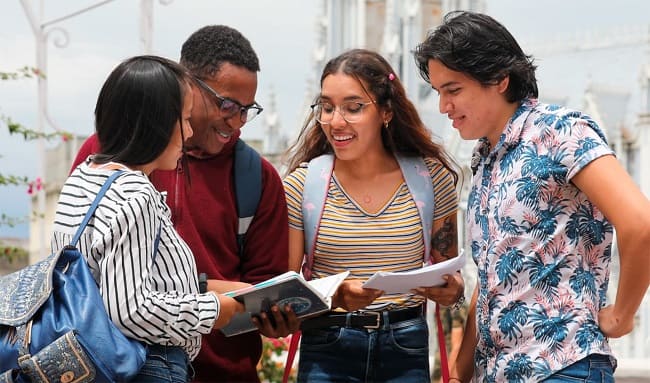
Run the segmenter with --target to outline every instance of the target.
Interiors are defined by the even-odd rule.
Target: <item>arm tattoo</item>
[[[440,229],[435,232],[432,237],[432,248],[440,253],[441,256],[446,259],[449,259],[456,255],[451,254],[451,251],[455,242],[457,241],[457,236],[453,226],[449,219],[445,219]]]

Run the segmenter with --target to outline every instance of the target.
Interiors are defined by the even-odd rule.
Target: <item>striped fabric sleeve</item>
[[[445,217],[451,214],[455,214],[458,208],[458,198],[453,176],[449,170],[443,166],[441,162],[436,159],[430,158],[425,158],[425,162],[431,175],[434,192],[434,204],[435,202],[434,221]]]
[[[286,200],[288,209],[289,223],[290,228],[303,231],[302,209],[303,191],[307,170],[307,164],[305,163],[284,178],[283,183],[284,184]]]
[[[93,247],[104,254],[99,264],[101,278],[100,285],[102,297],[112,320],[125,334],[150,343],[161,343],[161,339],[177,343],[210,332],[219,311],[218,299],[212,294],[182,293],[178,290],[166,291],[155,286],[154,276],[173,275],[187,270],[186,265],[177,264],[177,259],[187,259],[189,251],[181,246],[170,246],[169,242],[175,237],[172,227],[166,227],[154,195],[151,189],[146,188],[133,194],[119,204],[115,216],[110,219],[107,230]],[[154,265],[152,252],[159,225],[163,225],[157,257],[161,257]],[[186,284],[195,284],[194,275],[186,275]],[[169,251],[170,247],[180,254],[175,254]],[[160,267],[167,270],[153,270]]]

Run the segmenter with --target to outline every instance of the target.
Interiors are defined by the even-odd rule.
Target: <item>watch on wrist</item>
[[[206,293],[207,291],[207,284],[208,286],[207,279],[208,281],[207,274],[205,273],[200,273],[199,276],[199,292],[202,293]]]

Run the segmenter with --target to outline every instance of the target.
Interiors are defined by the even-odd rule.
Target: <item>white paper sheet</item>
[[[363,287],[382,290],[386,293],[408,293],[411,289],[419,287],[440,286],[446,283],[442,275],[451,274],[462,269],[465,264],[465,258],[463,248],[460,253],[457,257],[438,263],[423,267],[424,268],[403,272],[385,272],[381,271],[376,273],[363,284]]]

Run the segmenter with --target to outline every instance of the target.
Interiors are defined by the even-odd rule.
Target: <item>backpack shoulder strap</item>
[[[82,221],[79,226],[70,244],[71,246],[75,247],[81,236],[87,224],[93,215],[101,200],[109,188],[116,178],[125,171],[119,170],[112,173],[106,180],[94,199]]]
[[[425,251],[424,263],[431,264],[431,239],[434,209],[434,195],[431,177],[427,166],[422,157],[406,157],[398,154],[396,157],[400,166],[405,181],[418,209],[423,230],[423,235]]]
[[[304,255],[302,269],[303,278],[310,281],[313,262],[313,255],[315,248],[317,234],[325,204],[333,169],[334,158],[333,154],[325,154],[311,160],[308,165],[305,181],[302,193],[302,211],[304,235]],[[291,335],[291,339],[287,355],[287,359],[283,375],[282,383],[287,383],[299,345],[301,336],[300,330]]]
[[[246,233],[253,219],[261,198],[262,186],[261,155],[258,152],[243,141],[243,140],[238,139],[235,145],[233,170],[234,184],[236,199],[236,206],[238,214],[238,219],[237,240],[239,248],[239,255],[242,256],[244,247]]]
[[[313,262],[313,256],[318,230],[324,207],[328,191],[333,168],[334,158],[333,154],[325,154],[311,160],[309,163],[302,195],[303,199],[302,204],[302,208],[304,235],[304,240],[305,244],[304,249],[303,275],[307,280],[311,279],[311,270]]]
[[[406,157],[399,154],[396,156],[408,188],[418,208],[423,230],[423,236],[425,251],[424,263],[428,264],[432,264],[431,251],[431,240],[435,202],[432,180],[427,166],[422,157]],[[435,317],[437,325],[437,331],[438,345],[440,352],[442,382],[449,383],[449,373],[445,340],[440,317],[439,304],[436,304],[435,313]]]

